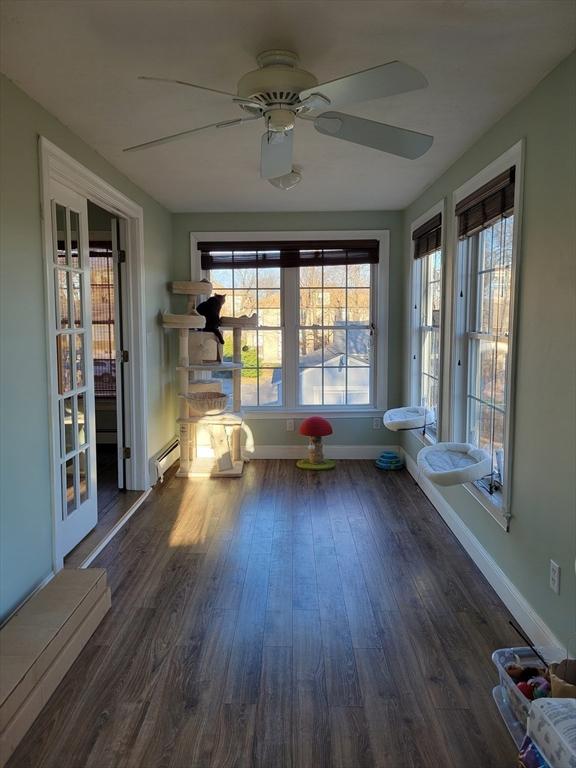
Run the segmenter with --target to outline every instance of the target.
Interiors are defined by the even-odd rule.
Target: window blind
[[[458,218],[458,237],[463,238],[481,229],[499,216],[510,216],[514,211],[515,168],[512,167],[492,180],[458,203],[455,209],[455,213]]]
[[[441,246],[442,222],[442,214],[439,213],[413,231],[412,238],[414,245],[414,258],[419,259],[440,248]]]
[[[198,242],[198,248],[201,253],[201,266],[203,270],[266,267],[288,268],[293,267],[366,264],[379,263],[379,240],[289,241],[271,241],[216,242]]]

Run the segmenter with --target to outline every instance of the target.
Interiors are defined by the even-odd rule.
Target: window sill
[[[503,492],[499,491],[491,495],[486,491],[479,487],[474,483],[468,483],[463,486],[499,524],[503,527],[506,532],[509,530],[509,516]]]
[[[362,408],[352,407],[337,409],[339,408],[326,408],[326,406],[319,406],[315,407],[295,408],[290,409],[276,408],[257,408],[243,407],[242,409],[246,420],[271,419],[304,418],[310,415],[320,415],[328,419],[346,418],[363,416],[382,419],[385,410],[371,407]]]

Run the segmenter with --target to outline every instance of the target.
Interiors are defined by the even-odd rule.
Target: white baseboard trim
[[[403,451],[406,466],[409,472],[487,580],[519,624],[536,646],[561,648],[565,652],[565,648],[544,621],[466,525],[433,484],[426,478],[420,475],[416,462],[407,452]],[[518,645],[523,644],[520,639]]]
[[[378,458],[383,451],[390,450],[401,452],[400,446],[380,445],[334,445],[324,444],[324,457],[331,459],[365,459],[372,460]],[[303,438],[302,445],[265,445],[255,446],[254,451],[248,458],[261,459],[298,459],[305,458],[307,454],[307,441]]]
[[[180,447],[178,437],[174,436],[167,444],[150,458],[149,463],[149,476],[150,486],[155,485],[158,481],[162,481],[165,473],[180,457]]]

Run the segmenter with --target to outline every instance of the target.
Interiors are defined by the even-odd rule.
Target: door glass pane
[[[80,327],[83,325],[82,318],[82,304],[81,281],[81,275],[77,272],[72,272],[70,275],[72,287],[73,318],[75,327]]]
[[[70,344],[70,336],[67,334],[61,334],[57,336],[57,360],[58,382],[58,390],[60,394],[64,394],[72,389],[71,353]]]
[[[77,428],[78,446],[82,446],[87,442],[86,437],[86,398],[85,394],[79,394],[77,400]]]
[[[55,255],[55,261],[61,265],[66,265],[67,261],[66,252],[66,209],[62,206],[57,204],[55,205],[56,213],[57,245]]]
[[[56,309],[58,328],[69,328],[69,275],[68,271],[59,269],[57,272],[57,284],[56,289],[57,293],[57,297],[56,301],[57,305]]]
[[[82,451],[78,454],[79,468],[79,484],[80,504],[87,500],[88,496],[88,450]]]
[[[70,245],[70,264],[72,267],[79,268],[80,264],[80,218],[78,213],[71,210],[70,213],[70,236],[71,240]]]
[[[61,431],[63,443],[63,450],[65,455],[71,452],[74,448],[73,417],[73,402],[72,398],[66,398],[60,402],[61,414]]]
[[[65,501],[65,514],[69,516],[76,508],[76,496],[74,478],[75,459],[71,458],[63,465],[64,475]]]
[[[75,334],[75,347],[76,369],[76,387],[83,387],[85,384],[84,347],[84,334]]]

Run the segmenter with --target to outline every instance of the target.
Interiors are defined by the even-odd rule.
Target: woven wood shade
[[[515,175],[515,168],[512,167],[492,180],[458,203],[455,209],[455,213],[458,218],[458,238],[463,238],[481,229],[500,216],[508,216],[513,213],[514,205]]]
[[[414,258],[419,259],[440,248],[441,247],[442,227],[442,214],[439,213],[413,231],[412,238],[414,245]]]

